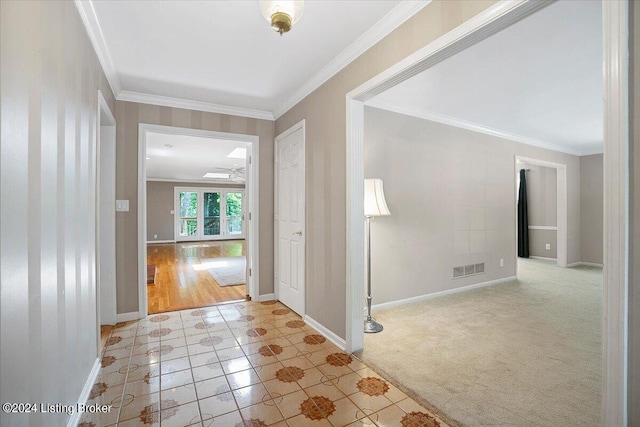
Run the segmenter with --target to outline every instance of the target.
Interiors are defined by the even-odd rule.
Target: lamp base
[[[378,333],[382,331],[383,330],[383,326],[379,323],[372,319],[368,320],[364,320],[364,332],[367,333]]]

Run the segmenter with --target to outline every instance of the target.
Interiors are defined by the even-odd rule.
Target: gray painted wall
[[[515,227],[515,155],[567,164],[568,200],[568,263],[580,261],[580,158],[422,119],[367,107],[365,111],[365,177],[384,179],[385,194],[392,215],[375,219],[372,226],[372,254],[374,303],[382,303],[451,289],[473,284],[514,276],[516,258]],[[485,261],[485,274],[459,279],[452,279],[452,267]],[[504,259],[504,267],[500,267],[500,258]]]
[[[640,8],[636,2],[630,2],[631,15],[630,78],[630,158],[631,162],[630,173],[631,186],[630,193],[630,257],[629,280],[629,324],[628,391],[629,427],[640,427]]]
[[[520,169],[530,169],[526,172],[527,184],[527,196],[528,204],[529,226],[557,226],[557,170],[553,168],[523,163],[515,169],[517,175]],[[534,256],[550,258],[557,258],[557,230],[549,230],[529,229],[529,247],[530,255]],[[546,244],[550,244],[550,249],[546,250]]]
[[[604,211],[603,194],[604,187],[603,182],[603,154],[598,154],[594,155],[580,157],[581,165],[581,228],[582,250],[582,261],[599,264],[603,264],[603,215]]]
[[[174,240],[174,216],[171,212],[175,208],[174,191],[175,187],[201,187],[218,188],[245,189],[245,184],[224,184],[177,182],[147,181],[147,241],[162,240]],[[153,237],[157,234],[157,238]]]
[[[0,277],[0,402],[41,402],[71,405],[77,402],[97,358],[97,328],[95,266],[96,131],[97,89],[101,90],[112,109],[114,99],[73,1],[0,1],[0,82],[1,104],[0,181]],[[70,416],[63,414],[8,414],[0,412],[0,426],[65,426]]]
[[[557,258],[557,230],[549,230],[529,229],[529,246],[530,256],[534,256],[548,258]],[[550,249],[546,249],[546,244],[550,244]]]
[[[140,123],[153,124],[243,134],[258,135],[259,177],[260,202],[259,207],[259,279],[261,295],[273,292],[273,235],[274,231],[273,184],[273,163],[274,121],[263,120],[175,108],[121,101],[117,101],[115,115],[118,123],[117,136],[117,179],[116,184],[117,198],[129,200],[130,212],[118,212],[116,218],[117,240],[117,313],[126,313],[138,311],[138,237],[137,214],[138,192],[138,127]]]

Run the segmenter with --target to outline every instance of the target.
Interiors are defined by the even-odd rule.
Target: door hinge
[[[249,156],[249,164],[252,164],[252,156]]]
[[[249,268],[249,276],[252,276],[252,270],[253,269]]]
[[[252,215],[250,211],[248,214],[248,219],[251,220],[252,220]]]

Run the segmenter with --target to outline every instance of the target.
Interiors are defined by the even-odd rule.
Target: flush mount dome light
[[[271,27],[281,35],[289,31],[294,24],[299,20],[303,13],[304,7],[304,2],[301,0],[259,0],[259,5],[261,12],[265,19],[271,23]]]

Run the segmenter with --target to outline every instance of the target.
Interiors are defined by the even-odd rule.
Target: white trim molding
[[[557,231],[559,227],[555,226],[541,226],[529,225],[528,228],[530,230],[542,230]]]
[[[600,154],[603,150],[575,150],[564,146],[518,134],[498,129],[446,115],[416,108],[396,105],[373,99],[365,105],[387,111],[430,121],[485,134],[508,140],[563,153],[571,154],[575,156],[587,156],[593,154]]]
[[[121,91],[121,85],[110,54],[107,45],[105,38],[97,17],[94,6],[91,0],[75,0],[75,4],[97,56],[113,93],[116,98]]]
[[[151,240],[153,241],[149,241],[145,242],[149,245],[150,244],[169,244],[176,243],[176,241],[174,240]]]
[[[479,283],[427,294],[417,296],[389,302],[372,305],[372,311],[378,311],[386,309],[393,308],[423,301],[472,290],[517,280],[516,275]]]
[[[270,293],[268,294],[264,294],[259,296],[258,300],[259,302],[266,301],[271,301],[276,300],[275,294],[274,293]]]
[[[116,318],[117,322],[125,322],[138,320],[144,318],[144,316],[140,317],[140,312],[136,311],[137,312],[119,313],[118,313]]]
[[[542,260],[547,261],[552,261],[556,262],[557,260],[557,258],[546,257],[530,255],[529,258],[534,259]],[[571,267],[572,265],[576,265],[579,263],[575,263],[573,264],[569,264],[565,267]]]
[[[604,108],[604,234],[603,281],[604,287],[603,310],[603,336],[604,358],[603,392],[604,410],[603,423],[607,426],[626,426],[628,422],[628,335],[629,235],[629,191],[630,183],[629,160],[629,75],[629,1],[603,1]]]
[[[569,264],[565,267],[573,268],[571,267],[585,266],[598,267],[603,268],[603,264],[587,262],[577,262]]]
[[[413,1],[402,1],[393,9],[314,75],[301,87],[297,90],[282,104],[274,110],[273,115],[276,120],[336,74],[418,12],[428,5],[432,0]]]
[[[341,338],[323,325],[306,314],[303,319],[306,323],[343,351],[346,351],[346,344],[345,340]]]
[[[576,150],[564,146],[509,132],[486,126],[454,117],[411,107],[393,105],[379,100],[373,99],[365,104],[368,106],[427,120],[451,126],[481,133],[516,142],[550,150],[580,156],[602,153],[602,150]]]
[[[94,361],[94,363],[80,395],[78,399],[77,404],[67,423],[67,427],[77,427],[79,423],[81,417],[83,413],[81,411],[77,410],[79,406],[86,404],[94,384],[100,371],[101,365],[101,361],[99,357]]]
[[[268,120],[273,121],[274,117],[272,113],[268,111],[251,109],[212,103],[158,95],[122,90],[116,96],[118,100],[132,102],[170,107],[191,110],[209,112],[228,115]]]

